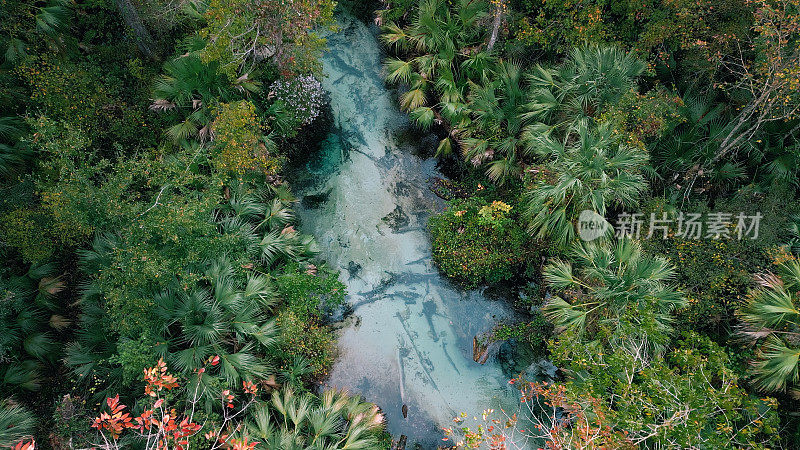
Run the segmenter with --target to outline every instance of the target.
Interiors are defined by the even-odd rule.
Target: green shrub
[[[525,343],[537,350],[542,350],[546,349],[547,341],[553,334],[553,326],[544,316],[541,312],[537,310],[533,314],[530,321],[513,324],[499,324],[493,331],[494,338],[498,341],[510,339],[515,339]]]
[[[49,231],[52,225],[46,213],[39,208],[17,208],[0,216],[0,235],[6,245],[17,250],[26,262],[42,262],[50,258],[55,252],[58,244],[57,237],[52,235]]]
[[[741,212],[749,216],[759,213],[764,215],[760,222],[758,239],[749,239],[747,235],[740,240],[732,229],[729,238],[713,239],[704,237],[700,239],[685,239],[670,235],[664,240],[657,230],[653,238],[643,240],[643,247],[648,253],[668,257],[676,267],[676,282],[681,286],[687,297],[688,305],[678,313],[677,329],[696,330],[719,335],[725,337],[736,320],[734,314],[747,298],[748,291],[753,285],[753,274],[770,269],[773,252],[783,240],[786,230],[786,220],[795,207],[779,200],[789,195],[777,188],[766,195],[754,193],[748,189],[741,190],[733,198],[717,201],[713,208],[701,202],[681,208],[684,213],[701,213],[704,220],[708,212],[724,212],[733,214],[733,225],[737,224],[735,216]],[[650,201],[645,210],[644,221],[648,222],[651,210],[659,217],[665,211],[673,217],[678,212],[662,199]],[[646,226],[642,231],[642,235],[647,236]]]
[[[447,276],[468,287],[473,287],[487,283],[494,283],[512,278],[516,272],[531,256],[528,245],[528,235],[513,221],[509,205],[498,201],[488,204],[482,199],[475,198],[467,200],[454,200],[446,211],[431,218],[429,224],[432,239],[433,255],[434,261]]]
[[[338,279],[338,275],[325,268],[319,269],[317,274],[312,271],[304,271],[295,263],[286,268],[286,272],[276,278],[277,291],[279,296],[285,303],[288,309],[292,311],[297,317],[304,321],[323,316],[342,304],[345,300],[346,288]]]
[[[60,61],[52,57],[31,58],[16,69],[21,78],[27,82],[30,93],[31,106],[54,121],[64,121],[79,129],[104,152],[112,151],[116,144],[122,148],[134,148],[154,145],[159,134],[153,115],[148,114],[144,105],[132,105],[118,92],[127,90],[121,80],[103,74],[101,70],[89,62]]]
[[[327,376],[334,361],[335,337],[327,327],[320,325],[318,321],[313,319],[305,320],[299,317],[292,310],[286,309],[279,313],[276,321],[280,328],[277,345],[273,352],[279,363],[279,371],[288,371],[293,362],[297,359],[305,359],[312,367],[310,375],[316,378],[323,378]]]

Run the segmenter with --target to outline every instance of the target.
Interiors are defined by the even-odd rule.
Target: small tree
[[[728,128],[710,164],[716,163],[747,142],[769,122],[796,120],[800,112],[800,0],[747,0],[754,10],[754,36],[737,47],[738,51],[729,55],[718,55],[721,66],[731,74],[732,82],[722,85],[738,96],[745,95],[747,99],[738,110],[738,114]]]

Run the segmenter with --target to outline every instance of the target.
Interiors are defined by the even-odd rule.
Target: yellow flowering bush
[[[280,159],[270,154],[263,140],[255,107],[250,101],[240,101],[229,103],[224,103],[220,105],[216,118],[212,124],[216,152],[211,159],[217,170],[233,172],[239,174],[249,171],[255,171],[266,174],[273,175],[278,172],[280,165]]]

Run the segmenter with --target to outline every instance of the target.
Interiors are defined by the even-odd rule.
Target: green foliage
[[[325,101],[325,93],[320,82],[312,75],[292,77],[288,80],[280,79],[270,85],[267,97],[272,100],[272,104],[267,108],[267,112],[275,116],[274,125],[279,134],[283,137],[295,137],[299,128],[309,125],[321,114]]]
[[[761,214],[758,239],[750,239],[747,235],[740,240],[732,229],[729,238],[711,239],[687,239],[669,234],[665,240],[657,231],[651,239],[642,240],[647,253],[667,257],[676,268],[675,281],[684,288],[687,299],[687,306],[679,312],[676,325],[679,329],[700,331],[724,340],[733,329],[736,321],[734,314],[743,305],[753,284],[753,274],[768,270],[775,250],[784,240],[787,215],[791,215],[795,207],[787,204],[781,199],[789,195],[784,190],[776,188],[766,195],[744,188],[733,198],[718,201],[712,210],[732,214],[735,226],[735,216],[741,212],[749,216]],[[650,199],[645,206],[645,223],[652,213],[659,218],[665,213],[675,221],[679,212],[663,199]],[[712,211],[705,202],[696,202],[681,210],[685,214],[706,214]],[[642,235],[647,235],[649,231],[645,228]]]
[[[208,140],[210,132],[208,125],[213,120],[215,107],[219,101],[225,102],[234,99],[233,85],[225,74],[220,71],[218,61],[204,62],[197,55],[189,54],[165,63],[164,72],[154,86],[154,101],[149,109],[167,113],[172,121],[180,122],[167,130],[167,134],[176,142],[184,141],[196,137],[203,141]]]
[[[244,428],[246,434],[267,448],[279,450],[288,450],[295,447],[295,442],[314,443],[322,448],[351,448],[356,449],[379,448],[383,432],[383,416],[374,404],[364,402],[357,397],[351,397],[340,391],[329,390],[317,397],[307,393],[296,393],[290,389],[285,389],[281,392],[273,392],[271,401],[257,405],[249,415],[250,419],[245,423]]]
[[[251,3],[240,0],[210,0],[202,11],[206,24],[199,34],[209,41],[201,53],[204,62],[219,61],[223,71],[231,76],[249,72],[259,60],[267,58],[287,72],[304,73],[319,69],[318,57],[326,42],[316,34],[315,29],[332,24],[335,2],[330,0],[318,1],[305,0],[289,2],[262,0]]]
[[[25,134],[25,124],[17,117],[9,116],[7,117],[0,117],[0,177],[7,179],[15,175],[19,174],[29,161],[31,154],[29,146],[21,139]]]
[[[797,299],[800,288],[800,262],[793,256],[786,255],[779,263],[775,274],[767,272],[758,278],[759,286],[751,295],[738,312],[743,324],[740,334],[747,340],[757,344],[757,350],[752,366],[755,384],[760,390],[768,392],[781,391],[791,388],[792,392],[797,392],[797,386],[800,381],[800,351],[797,344],[800,337],[800,310]]]
[[[46,229],[41,231],[43,235],[53,237],[60,246],[72,247],[85,243],[96,228],[108,225],[111,219],[108,213],[108,203],[123,196],[128,183],[105,183],[102,175],[97,175],[98,168],[106,168],[109,164],[90,149],[91,142],[80,129],[66,122],[58,122],[42,117],[30,124],[35,133],[31,146],[37,149],[39,158],[38,177],[35,183],[42,209],[48,217]]]
[[[314,268],[303,270],[296,264],[290,264],[275,280],[276,292],[287,308],[301,320],[312,320],[327,316],[327,315],[345,302],[346,288],[338,279],[338,274],[331,271],[324,266],[320,269]]]
[[[637,242],[624,238],[610,245],[596,242],[575,244],[569,256],[571,261],[556,259],[543,269],[543,278],[558,295],[548,299],[541,311],[560,331],[578,339],[561,339],[565,349],[574,344],[612,348],[621,347],[637,348],[644,354],[660,355],[664,352],[672,331],[672,314],[685,304],[685,298],[670,284],[675,269],[665,258],[645,256]]]
[[[519,2],[519,13],[512,19],[510,44],[541,50],[548,56],[566,55],[573,47],[587,44],[617,43],[636,52],[649,61],[651,65],[661,67],[690,81],[690,77],[713,75],[715,67],[712,60],[719,53],[731,53],[737,40],[745,37],[752,22],[752,14],[745,1],[737,0],[715,1],[694,1],[680,0],[669,2],[649,3],[634,1],[585,0],[577,3],[563,0],[546,0],[542,2],[523,0]]]
[[[270,155],[270,150],[275,151],[274,143],[262,135],[254,105],[248,101],[239,101],[232,103],[224,103],[220,105],[215,119],[211,125],[211,131],[214,135],[216,151],[212,156],[212,162],[216,169],[224,172],[229,171],[239,175],[249,171],[256,171],[272,176],[276,175],[281,165],[280,159]]]
[[[59,346],[56,340],[60,331],[69,326],[70,321],[64,316],[56,297],[64,288],[64,282],[54,274],[54,264],[34,265],[23,275],[14,275],[0,279],[2,291],[0,302],[0,320],[4,325],[4,331],[0,340],[0,359],[3,363],[0,372],[0,385],[4,393],[37,391],[41,389],[47,373],[57,359]]]
[[[79,61],[63,60],[46,54],[24,60],[15,70],[25,82],[30,93],[30,107],[38,114],[42,114],[53,120],[66,122],[85,133],[90,140],[108,146],[103,151],[108,151],[116,146],[137,147],[156,143],[152,138],[156,128],[147,113],[144,105],[131,105],[125,94],[125,85],[117,78],[101,71],[100,68],[88,61]]]
[[[464,201],[453,201],[445,212],[431,218],[429,224],[432,240],[433,256],[436,263],[447,276],[471,288],[484,283],[494,283],[512,278],[516,272],[527,260],[536,259],[535,253],[530,250],[529,239],[510,217],[508,205],[498,201],[488,204],[483,199],[476,198]],[[480,213],[488,210],[488,216]]]
[[[149,292],[152,304],[147,311],[150,319],[146,326],[133,331],[123,330],[115,350],[120,355],[109,359],[104,347],[96,344],[98,336],[89,338],[88,334],[107,333],[112,330],[104,329],[104,322],[95,323],[85,316],[83,326],[83,336],[69,349],[67,362],[78,375],[84,377],[93,372],[95,365],[122,364],[122,381],[132,381],[131,372],[142,370],[142,356],[130,352],[150,347],[144,354],[155,354],[186,375],[194,373],[211,357],[220,356],[220,376],[230,385],[238,385],[241,381],[264,377],[268,372],[268,363],[263,357],[275,341],[277,331],[270,312],[274,302],[274,293],[268,280],[263,275],[238,273],[227,259],[219,259],[202,264],[185,279],[172,278],[164,290]],[[95,286],[89,286],[82,302],[102,305],[102,292]],[[199,381],[204,384],[212,383],[203,375]],[[211,400],[216,393],[212,391],[207,399]]]
[[[532,316],[530,320],[511,325],[507,324],[501,324],[494,328],[492,332],[492,337],[498,341],[502,341],[510,339],[515,339],[526,343],[535,349],[540,350],[546,349],[547,340],[553,335],[553,326],[538,309]]]
[[[117,346],[116,353],[109,358],[109,362],[121,368],[121,373],[122,377],[121,381],[123,385],[131,385],[136,381],[140,380],[142,374],[145,369],[151,366],[154,359],[157,359],[156,348],[159,343],[157,339],[153,339],[149,331],[147,331],[137,338],[129,338],[123,337],[118,341]]]
[[[646,149],[646,143],[651,142],[668,134],[685,119],[679,114],[679,109],[684,105],[681,98],[663,88],[657,88],[649,91],[645,94],[639,94],[634,91],[630,91],[621,96],[618,101],[609,105],[604,112],[600,114],[597,120],[601,122],[611,122],[614,129],[628,145],[640,148]]]
[[[418,0],[399,0],[386,5],[386,9],[379,9],[377,12],[377,17],[379,17],[383,23],[402,23],[402,20],[408,16],[408,12],[413,10],[415,6],[419,3]],[[346,1],[344,2],[338,2],[346,6],[350,2]]]
[[[32,438],[34,429],[36,422],[32,413],[25,408],[8,400],[4,400],[0,402],[0,446],[8,447],[12,447],[21,441]]]
[[[574,346],[578,351],[567,358],[558,352],[554,353],[555,362],[575,374],[574,381],[567,382],[568,396],[576,400],[588,395],[609,399],[603,404],[594,406],[610,416],[608,425],[627,434],[628,438],[648,446],[704,447],[713,448],[769,448],[777,444],[779,422],[775,409],[778,403],[772,398],[760,399],[750,395],[739,386],[739,377],[730,367],[730,362],[725,351],[708,338],[691,333],[683,335],[676,346],[661,358],[649,359],[636,351],[636,347],[620,347],[608,352],[599,352],[593,345],[579,343]]]
[[[524,88],[522,70],[514,64],[501,61],[495,65],[494,74],[490,80],[485,74],[479,85],[470,81],[467,110],[473,121],[465,134],[464,143],[464,157],[477,167],[488,160],[487,176],[492,180],[502,184],[513,177],[520,177],[525,160],[532,155],[531,141],[524,136],[525,126],[524,114],[528,95]]]
[[[33,263],[47,261],[58,249],[57,244],[59,237],[51,233],[51,223],[50,218],[45,212],[38,208],[31,208],[19,207],[0,215],[0,232],[6,245],[17,250],[25,261]]]
[[[253,267],[254,261],[266,269],[283,261],[306,260],[316,253],[316,245],[310,237],[297,233],[289,224],[293,217],[283,203],[269,192],[250,190],[245,186],[229,189],[230,197],[226,202],[213,191],[194,191],[193,184],[197,181],[194,176],[187,176],[185,185],[176,183],[180,178],[164,181],[161,190],[149,189],[147,201],[135,203],[127,224],[119,224],[115,235],[97,236],[93,250],[82,252],[84,266],[103,293],[108,310],[115,322],[115,327],[126,334],[139,335],[136,331],[146,327],[148,312],[153,304],[149,296],[152,289],[160,290],[169,287],[173,274],[188,282],[198,279],[198,273],[191,268],[199,261],[208,261],[226,254],[234,266]],[[177,166],[173,176],[182,173],[181,162],[177,161]],[[162,167],[161,175],[170,176],[168,167]]]
[[[540,154],[549,156],[553,162],[534,171],[531,188],[525,194],[525,214],[528,224],[528,231],[537,238],[550,240],[560,247],[566,247],[576,237],[575,224],[581,212],[585,210],[593,211],[604,218],[611,207],[630,207],[636,205],[639,197],[648,187],[642,173],[647,164],[647,154],[639,149],[620,143],[618,138],[613,136],[610,124],[602,123],[594,130],[582,122],[569,131],[575,138],[560,142],[546,135],[537,138],[537,150]]]
[[[548,134],[551,128],[568,136],[573,128],[578,127],[603,113],[610,105],[614,105],[625,95],[636,90],[637,79],[644,71],[644,64],[632,55],[617,47],[609,46],[586,46],[573,49],[567,61],[555,67],[534,66],[529,76],[530,88],[530,100],[527,106],[526,118],[534,121],[532,132]]]
[[[424,0],[412,11],[414,18],[410,20],[410,25],[404,28],[393,22],[386,23],[381,38],[387,45],[399,51],[407,52],[406,59],[391,58],[386,61],[387,81],[391,83],[405,83],[409,88],[400,97],[401,108],[410,112],[413,119],[424,128],[430,127],[434,120],[446,120],[450,127],[457,130],[468,126],[470,122],[469,112],[466,108],[469,81],[482,83],[496,61],[485,49],[472,52],[461,52],[462,49],[475,48],[481,44],[486,36],[486,29],[478,25],[486,16],[487,4],[481,1],[461,0],[451,5],[441,0]],[[458,131],[447,136],[440,142],[437,153],[445,157],[453,152],[461,138]]]
[[[716,193],[729,191],[741,181],[745,174],[744,168],[740,162],[735,160],[725,160],[713,165],[708,164],[716,153],[722,140],[733,125],[726,113],[723,105],[713,103],[707,98],[686,95],[683,100],[684,105],[677,110],[682,117],[682,124],[676,128],[675,132],[664,136],[653,143],[653,166],[675,192],[674,197],[680,192],[687,199],[691,193],[703,193],[710,191]]]
[[[319,320],[313,317],[305,319],[297,315],[290,309],[284,309],[277,315],[276,322],[280,330],[277,339],[276,346],[271,353],[275,358],[278,364],[278,369],[285,374],[284,378],[293,379],[298,369],[303,369],[304,374],[310,378],[321,379],[327,376],[333,364],[335,353],[335,342],[328,329],[320,325]],[[308,366],[307,370],[301,366]]]
[[[32,50],[62,50],[68,37],[65,33],[68,29],[72,13],[72,4],[63,0],[52,0],[45,2],[4,0],[0,5],[3,14],[0,18],[0,53],[3,57],[0,61],[11,64],[15,64],[27,57]]]
[[[476,167],[497,184],[481,194],[488,197],[457,201],[430,221],[434,259],[445,274],[469,287],[527,276],[540,260],[528,234],[549,241],[557,253],[545,270],[549,303],[529,323],[496,328],[496,338],[515,338],[536,345],[549,336],[548,316],[559,333],[548,345],[572,400],[610,422],[609,429],[647,447],[755,448],[780,446],[774,400],[754,398],[741,388],[740,362],[750,355],[740,351],[736,362],[697,329],[724,343],[738,311],[742,335],[753,343],[752,386],[769,392],[797,388],[797,258],[774,247],[788,240],[785,217],[793,213],[800,170],[797,118],[797,0],[545,1],[401,0],[385,4],[382,40],[394,54],[386,60],[387,81],[399,85],[400,103],[417,125],[439,135],[438,155],[463,155],[467,183],[487,183]],[[335,345],[324,319],[344,301],[344,285],[315,259],[316,243],[299,232],[280,171],[287,149],[280,147],[315,120],[323,105],[318,56],[325,42],[316,31],[333,23],[334,1],[216,0],[169,5],[157,0],[134,1],[135,12],[170,57],[165,64],[136,57],[135,39],[120,39],[131,28],[111,1],[0,0],[0,231],[5,262],[0,279],[0,389],[4,400],[0,406],[0,447],[32,434],[33,416],[15,404],[21,401],[39,414],[70,389],[79,405],[110,390],[128,396],[151,361],[161,356],[203,388],[207,416],[224,386],[250,379],[277,391],[271,398],[260,397],[245,428],[266,448],[322,447],[385,448],[377,408],[337,393],[307,394],[308,383],[326,376],[333,362]],[[575,241],[574,222],[583,208],[608,216],[635,205],[648,188],[644,175],[652,175],[653,190],[693,211],[763,212],[759,241],[652,239],[644,243],[646,254],[630,241],[576,246],[570,255],[561,251]],[[57,425],[87,423],[63,401],[52,418]],[[488,43],[495,16],[502,25],[496,47]],[[758,278],[761,286],[752,291],[752,272],[778,271]],[[687,308],[673,289],[673,280],[688,294]],[[677,205],[657,204],[649,209],[672,214]],[[213,371],[200,371],[216,355],[221,359]],[[72,371],[72,380],[62,380],[62,359]],[[686,332],[673,342],[672,328]],[[686,202],[699,194],[709,202]]]
[[[215,29],[213,12],[244,5],[192,3],[175,8],[157,1],[135,2],[136,12],[160,43],[172,47],[177,57],[162,64],[135,57],[135,40],[119,39],[129,29],[113,2],[0,1],[0,108],[0,172],[3,195],[0,204],[0,230],[6,264],[0,279],[3,292],[0,319],[6,331],[0,342],[0,391],[32,406],[48,425],[47,410],[68,390],[79,404],[116,391],[126,396],[138,385],[142,370],[160,356],[203,387],[205,412],[224,384],[277,379],[305,390],[307,381],[327,371],[333,360],[332,336],[320,317],[343,300],[344,287],[325,269],[317,276],[305,274],[318,250],[312,238],[295,231],[291,196],[279,176],[283,159],[272,139],[278,118],[248,101],[261,85],[227,64],[237,58],[223,42],[216,50],[225,52],[209,59],[231,29]],[[265,2],[258,8],[280,13],[281,21],[235,13],[228,17],[255,19],[270,38],[257,40],[258,58],[245,58],[248,71],[258,62],[257,74],[294,70],[304,72],[318,66],[316,58],[324,43],[311,29],[331,21],[334,2]],[[61,437],[83,437],[83,417],[62,404],[53,416],[63,427],[49,441],[56,447]],[[354,445],[367,434],[380,434],[354,425],[355,436],[337,428]],[[299,351],[285,342],[300,335],[309,332],[309,346]],[[282,311],[302,317],[283,321],[289,331],[277,327],[278,303]],[[2,406],[3,446],[14,430]],[[198,370],[214,355],[221,360],[212,374]],[[285,131],[287,136],[314,118],[308,115]],[[279,47],[271,61],[261,61],[270,44]],[[54,380],[51,374],[64,375],[63,360],[73,377]],[[209,45],[195,31],[206,25],[202,34],[216,39]],[[31,419],[23,430],[30,435]],[[30,261],[37,263],[24,275]]]
[[[800,167],[798,136],[799,129],[790,121],[773,124],[749,131],[751,139],[738,143],[736,151],[726,158],[716,159],[725,141],[743,131],[735,129],[740,125],[739,119],[723,103],[716,103],[710,98],[687,92],[683,99],[683,105],[677,109],[681,122],[672,133],[662,136],[650,145],[653,164],[670,196],[676,199],[701,196],[714,197],[729,195],[750,180],[757,183],[765,190],[781,189],[781,185],[797,186]]]

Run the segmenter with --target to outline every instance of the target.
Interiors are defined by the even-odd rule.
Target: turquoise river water
[[[340,279],[348,286],[348,300],[354,311],[338,340],[339,354],[327,384],[359,394],[380,406],[388,418],[389,430],[394,436],[407,435],[410,449],[416,441],[428,450],[442,444],[441,427],[453,425],[452,418],[463,412],[478,416],[485,408],[515,409],[517,396],[493,358],[484,365],[472,361],[472,336],[490,329],[495,322],[513,318],[513,313],[504,302],[489,301],[477,291],[461,291],[446,281],[433,266],[426,226],[428,216],[444,206],[429,188],[431,178],[438,176],[434,160],[416,157],[418,144],[397,139],[408,127],[408,119],[397,108],[381,77],[381,54],[374,30],[349,17],[342,17],[339,31],[328,36],[328,50],[322,59],[326,76],[322,84],[330,94],[335,123],[320,152],[307,166],[307,175],[295,183],[304,199],[299,209],[303,231],[315,235],[329,264],[341,271]],[[407,405],[407,419],[402,414],[402,405]]]

